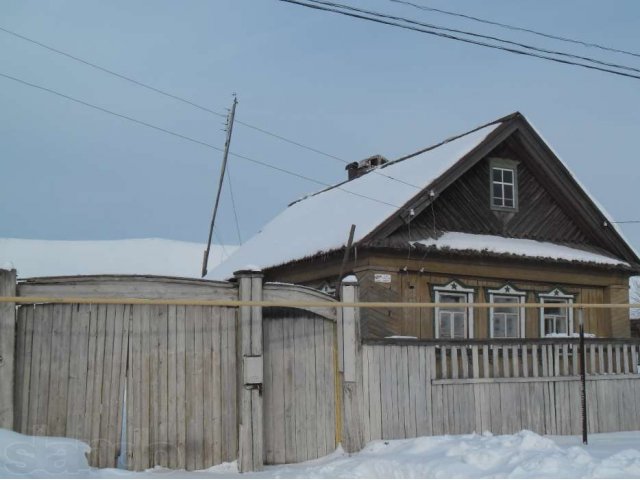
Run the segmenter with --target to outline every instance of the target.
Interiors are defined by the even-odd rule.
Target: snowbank
[[[23,435],[6,430],[0,429],[0,478],[35,478],[86,477],[96,471],[89,467],[86,455],[90,450],[88,445],[80,441],[66,438],[46,437],[35,437]]]
[[[0,264],[8,268],[15,268],[20,278],[51,276],[111,274],[130,274],[190,277],[200,277],[203,253],[205,249],[204,244],[163,239],[137,239],[90,241],[67,241],[0,238]],[[215,267],[236,249],[236,246],[220,246],[214,245],[211,250],[209,260],[209,268]]]
[[[50,477],[57,476],[103,478],[230,478],[505,478],[640,478],[640,431],[591,435],[589,445],[585,447],[577,436],[557,437],[544,437],[526,430],[514,435],[467,435],[424,437],[406,440],[378,441],[368,444],[363,451],[350,456],[339,450],[324,458],[304,463],[278,466],[267,466],[264,471],[239,475],[236,463],[228,463],[198,472],[173,471],[159,468],[137,473],[113,469],[88,469],[84,455],[88,447],[76,440],[27,437],[0,429],[0,476],[25,477],[29,476]]]

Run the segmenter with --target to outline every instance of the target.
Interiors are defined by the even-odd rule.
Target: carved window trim
[[[461,283],[455,280],[453,280],[447,284],[433,287],[434,299],[435,303],[439,303],[442,295],[454,295],[459,297],[463,301],[459,303],[473,303],[475,290],[471,288],[466,287]],[[473,307],[460,307],[464,309],[464,333],[462,338],[473,338],[474,326]],[[461,313],[458,311],[453,311],[456,307],[449,308],[445,307],[435,307],[434,312],[434,333],[435,338],[441,338],[440,325],[440,318],[441,314],[450,313]],[[459,337],[452,336],[450,337],[444,337],[454,339]],[[452,306],[456,304],[452,303]]]
[[[497,299],[504,298],[516,299],[516,303],[525,303],[527,292],[519,290],[508,283],[498,289],[488,289],[489,303],[500,303]],[[495,333],[494,316],[496,315],[494,307],[490,307],[489,312],[490,332],[490,338],[525,338],[526,334],[525,325],[525,307],[516,307],[518,316],[517,320],[517,325],[518,331],[516,336],[506,336],[496,337]]]
[[[559,308],[566,308],[567,335],[574,333],[573,322],[573,306],[575,295],[569,294],[565,292],[559,287],[555,287],[548,292],[538,294],[540,303],[544,303],[558,305],[567,305]],[[546,332],[546,316],[553,317],[554,326],[559,318],[556,317],[563,317],[560,315],[556,315],[545,313],[545,307],[540,307],[540,336],[544,338],[547,334],[556,333],[556,332]]]

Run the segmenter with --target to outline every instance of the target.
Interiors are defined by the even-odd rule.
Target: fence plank
[[[378,346],[371,346],[367,348],[369,352],[369,371],[370,385],[369,389],[370,395],[370,430],[371,440],[383,439],[382,433],[381,382],[380,378],[381,374],[383,351],[384,347]]]
[[[460,348],[460,360],[462,367],[462,378],[468,378],[469,376],[469,368],[468,349],[465,345]]]
[[[459,374],[458,355],[458,348],[454,346],[450,348],[451,354],[451,378],[456,379],[457,379]]]
[[[23,369],[21,375],[17,377],[21,394],[20,404],[15,406],[20,410],[20,424],[15,425],[20,433],[28,434],[29,405],[29,401],[32,394],[30,390],[33,358],[36,355],[33,349],[34,339],[34,327],[33,322],[34,312],[34,308],[30,306],[21,306],[20,310],[24,316],[24,331],[25,338],[22,361],[23,365]]]
[[[614,373],[613,357],[612,352],[612,345],[608,343],[607,348],[607,372],[610,373]]]
[[[187,360],[187,336],[191,329],[191,321],[187,321],[187,310],[185,306],[176,306],[176,416],[177,452],[177,467],[186,469],[188,465],[187,458],[187,405],[189,401],[187,398],[187,385],[191,386],[188,377],[190,372],[187,368],[187,364],[191,365],[191,359]]]
[[[616,344],[615,349],[615,373],[619,373],[618,374],[622,372],[621,357],[621,346]]]
[[[606,372],[604,365],[604,347],[602,344],[598,345],[598,362],[599,366],[598,373],[601,374],[607,373]]]
[[[512,371],[513,377],[518,377],[520,376],[519,371],[519,346],[515,344],[512,348],[512,350],[513,370]]]
[[[214,326],[211,307],[204,307],[202,311],[202,342],[203,368],[201,380],[203,385],[203,462],[204,468],[220,463],[221,457],[221,448],[220,441],[215,442],[214,437],[221,429],[219,386],[220,373],[219,356],[220,350],[219,329]],[[214,382],[218,383],[217,388],[214,388]],[[218,405],[213,404],[217,401]]]
[[[440,349],[440,360],[441,374],[440,378],[444,379],[451,378],[448,376],[447,367],[447,347],[445,346],[441,346]]]
[[[522,367],[523,377],[526,377],[525,378],[529,377],[529,345],[524,344],[522,347]]]
[[[490,377],[489,364],[489,348],[486,344],[482,346],[483,366],[483,376],[484,378],[488,378]]]
[[[169,305],[167,311],[167,387],[168,391],[167,404],[168,415],[167,436],[173,448],[169,448],[168,466],[172,469],[179,469],[178,427],[177,421],[178,397],[177,374],[178,364],[177,339],[178,335],[177,316],[177,305]]]
[[[532,349],[532,376],[534,377],[538,377],[539,373],[538,366],[539,368],[538,350],[538,346],[533,344]]]
[[[326,320],[318,320],[318,323],[323,324],[324,334],[323,339],[325,356],[323,362],[325,366],[325,374],[324,379],[325,391],[325,395],[323,404],[326,412],[325,439],[327,452],[333,452],[336,447],[335,429],[336,421],[335,386],[334,350],[336,342],[334,324]]]
[[[473,378],[479,378],[479,355],[478,346],[473,344],[472,349],[472,372]]]
[[[304,341],[304,319],[300,318],[293,319],[294,339],[293,351],[294,357],[294,371],[293,386],[295,417],[295,455],[296,461],[304,461],[315,456],[309,456],[307,450],[306,435],[306,431],[311,428],[315,428],[315,426],[307,425],[307,410],[305,389],[306,379],[305,358],[307,354]]]
[[[624,344],[622,353],[623,357],[623,373],[628,374],[630,370],[629,369],[629,349],[627,344]]]

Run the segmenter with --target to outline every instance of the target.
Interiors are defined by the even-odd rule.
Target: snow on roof
[[[7,268],[15,268],[20,278],[52,276],[112,274],[130,274],[190,277],[199,278],[205,244],[163,239],[139,239],[83,241],[34,240],[28,239],[0,238],[0,264]],[[212,246],[208,265],[212,267],[218,264],[237,248],[236,246]]]
[[[629,264],[619,259],[563,245],[526,239],[509,238],[491,235],[473,234],[458,232],[446,232],[437,239],[429,239],[412,242],[429,247],[462,251],[466,250],[502,254],[508,254],[527,257],[594,263],[601,264],[630,266]]]
[[[246,264],[256,264],[263,268],[280,265],[289,261],[340,248],[346,244],[351,225],[356,224],[354,243],[362,239],[423,189],[427,187],[460,159],[481,143],[486,137],[500,126],[501,122],[496,122],[404,161],[388,164],[353,180],[315,194],[294,203],[265,226],[262,230],[243,245],[218,267],[209,273],[208,278],[226,279]]]

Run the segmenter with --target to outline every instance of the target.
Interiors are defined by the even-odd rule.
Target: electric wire
[[[220,117],[227,118],[226,114],[214,110],[177,95],[142,82],[130,76],[122,74],[74,55],[20,34],[4,27],[0,26],[0,30],[6,33],[78,62],[129,82],[141,87],[209,113]],[[246,127],[315,153],[324,156],[345,162],[347,161],[336,156],[306,145],[283,136],[256,126],[236,119],[235,122]]]
[[[232,206],[235,222],[237,237],[240,245],[242,245],[242,239],[240,231],[239,221],[237,211],[233,190],[231,176],[230,168],[230,164],[228,164],[226,169],[227,171],[227,181],[229,188]]]
[[[49,93],[88,107],[132,122],[173,136],[196,144],[222,152],[223,149],[214,145],[162,127],[157,126],[141,120],[122,114],[107,109],[96,105],[70,96],[46,87],[32,83],[4,73],[0,72],[0,76],[5,78]],[[396,208],[401,208],[391,203],[362,194],[348,190],[344,188],[327,183],[302,174],[291,171],[247,156],[242,154],[235,153],[230,151],[230,155],[243,159],[252,163],[266,167],[325,187],[338,189],[352,195]]]
[[[338,3],[320,0],[306,0],[313,3],[341,8],[370,15],[374,15],[378,17],[401,21],[412,24],[443,31],[456,33],[489,40],[492,40],[528,49],[534,51],[539,52],[587,61],[597,64],[625,70],[634,71],[640,73],[640,69],[634,67],[607,62],[589,57],[554,50],[550,50],[514,41],[508,40],[495,36],[480,34],[473,32],[445,27],[437,25],[421,22],[403,17],[396,16],[355,7]]]
[[[152,86],[135,79],[130,76],[122,74],[46,44],[0,26],[0,30],[6,33],[73,60],[139,86],[167,97],[189,105],[214,115],[226,118],[226,114],[221,113],[199,104],[164,90]],[[235,123],[298,147],[312,152],[341,162],[348,165],[350,162],[340,157],[309,146],[262,128],[236,119]],[[390,176],[380,172],[376,173],[395,181],[417,189],[422,188],[407,182]]]
[[[520,55],[533,57],[558,63],[585,68],[615,75],[636,79],[640,79],[639,75],[619,71],[588,64],[563,59],[503,46],[493,44],[440,32],[403,24],[381,18],[369,17],[363,15],[316,4],[311,4],[296,0],[279,0],[279,1],[309,8],[338,14],[359,19],[401,28],[439,37],[476,45]]]
[[[440,13],[451,16],[459,17],[485,24],[497,26],[514,31],[520,31],[547,38],[560,41],[598,49],[605,51],[614,52],[640,58],[640,54],[625,50],[606,46],[596,43],[554,35],[522,27],[511,25],[477,17],[470,15],[416,4],[412,2],[403,0],[387,0],[394,3],[408,5],[424,11],[431,11]]]

